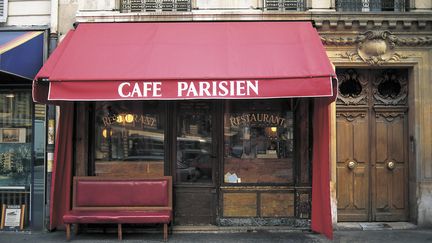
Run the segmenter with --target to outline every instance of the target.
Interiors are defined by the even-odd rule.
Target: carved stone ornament
[[[386,71],[379,77],[373,81],[373,91],[374,103],[379,105],[379,104],[388,106],[389,105],[406,105],[407,103],[408,89],[408,85],[407,81],[406,76],[396,71]]]
[[[388,39],[397,46],[410,46],[414,47],[423,46],[428,46],[432,45],[432,37],[428,36],[415,37],[405,38],[400,38],[394,35],[389,31],[368,31],[356,37],[334,37],[334,38],[327,36],[321,36],[321,40],[324,45],[331,46],[350,46],[358,44],[360,41],[364,40],[368,32],[374,32],[379,34],[377,35],[381,35],[380,33],[386,32],[387,38]]]
[[[387,62],[400,62],[401,59],[409,58],[400,54],[395,51],[395,46],[409,46],[413,47],[418,46],[428,46],[432,45],[432,38],[428,36],[421,37],[401,38],[394,35],[389,31],[375,30],[371,30],[361,34],[355,38],[351,37],[341,37],[333,38],[322,35],[321,39],[324,45],[345,46],[357,45],[356,51],[348,51],[339,55],[340,57],[349,59],[351,61],[362,61],[374,66],[378,66]]]
[[[396,61],[400,61],[403,57],[399,54],[395,52],[395,48],[397,39],[391,32],[387,31],[367,31],[358,37],[356,41],[357,43],[357,52],[348,52],[344,55],[352,61],[359,60],[359,59],[371,65],[380,65],[386,62]]]
[[[366,117],[366,113],[361,111],[357,111],[359,112],[338,112],[336,113],[336,117],[338,118],[342,117],[346,119],[347,121],[352,122],[358,118],[364,119]]]
[[[360,75],[353,69],[349,69],[341,73],[337,73],[339,83],[338,84],[338,92],[337,105],[366,105],[368,101],[368,89],[367,87],[368,81]]]
[[[376,113],[376,118],[380,118],[381,117],[385,119],[386,121],[391,122],[395,120],[396,118],[400,118],[403,119],[405,115],[405,113],[399,112],[384,112],[382,113]]]

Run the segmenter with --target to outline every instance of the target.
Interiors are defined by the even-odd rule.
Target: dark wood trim
[[[89,144],[89,120],[88,105],[83,102],[77,102],[76,105],[76,120],[75,118],[76,124],[82,129],[76,129],[76,134],[75,143],[74,143],[76,147],[75,152],[75,175],[80,176],[84,176],[88,174],[88,163],[89,159],[88,155],[89,149],[88,142]]]
[[[94,102],[90,103],[87,105],[89,115],[88,116],[88,125],[87,123],[89,133],[88,140],[88,158],[87,171],[87,175],[92,176],[96,175],[95,174],[95,103]]]
[[[165,119],[164,128],[165,132],[164,147],[165,150],[164,155],[164,174],[167,176],[172,176],[174,182],[175,180],[175,173],[173,173],[176,169],[172,167],[173,165],[172,161],[175,161],[175,156],[176,158],[175,152],[173,148],[174,144],[173,139],[174,133],[173,129],[168,129],[174,127],[175,121],[175,115],[173,111],[173,102],[171,101],[166,101],[168,102],[164,102],[164,107],[165,113],[164,115]]]
[[[118,224],[118,240],[122,240],[122,224]]]

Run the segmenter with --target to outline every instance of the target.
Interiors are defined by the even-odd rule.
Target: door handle
[[[348,169],[352,170],[356,168],[357,164],[355,161],[349,161],[347,164]]]
[[[392,161],[388,161],[390,162],[387,162],[387,169],[391,171],[395,169],[396,165],[396,163]]]

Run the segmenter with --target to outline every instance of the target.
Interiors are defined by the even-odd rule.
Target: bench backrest
[[[73,190],[73,210],[107,210],[111,209],[134,210],[159,210],[172,209],[172,178],[169,176],[154,178],[126,178],[110,177],[89,176],[85,177],[74,177]]]

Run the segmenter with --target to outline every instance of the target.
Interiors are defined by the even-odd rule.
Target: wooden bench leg
[[[167,241],[168,235],[168,224],[164,224],[164,241]]]
[[[70,224],[66,224],[66,237],[67,241],[70,241],[70,237],[71,225]]]
[[[74,235],[76,236],[78,233],[79,228],[79,224],[74,224]]]
[[[118,224],[118,240],[122,240],[122,225],[120,224]]]

